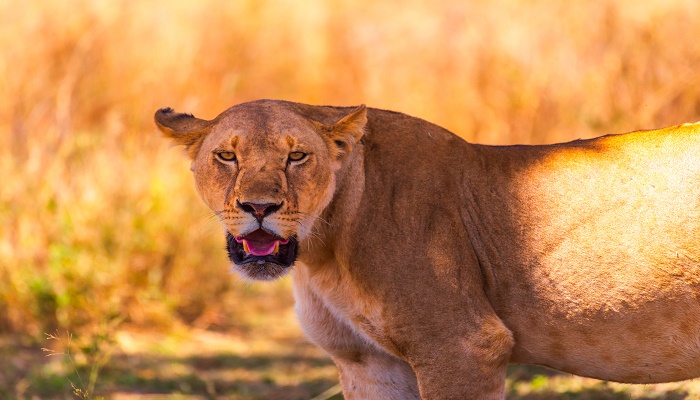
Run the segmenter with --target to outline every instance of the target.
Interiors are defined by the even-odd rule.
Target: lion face
[[[264,120],[243,110],[234,110],[226,120],[214,127],[204,142],[193,164],[194,177],[199,194],[214,213],[221,219],[226,229],[228,254],[237,269],[253,279],[271,279],[284,274],[296,259],[299,240],[305,239],[310,233],[317,218],[332,196],[334,188],[334,178],[329,149],[314,125],[291,113]]]
[[[211,121],[199,120],[190,115],[173,113],[169,108],[156,113],[156,122],[164,133],[187,147],[193,159],[191,167],[198,192],[203,200],[224,225],[228,253],[235,269],[247,278],[259,280],[270,280],[284,275],[297,258],[299,243],[310,236],[321,213],[331,200],[335,189],[335,175],[361,134],[366,118],[363,105],[333,125],[326,125],[303,116],[274,102],[254,102],[232,107]]]

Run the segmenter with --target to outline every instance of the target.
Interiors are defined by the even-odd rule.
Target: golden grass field
[[[169,106],[209,119],[235,103],[261,98],[276,98],[317,104],[360,105],[403,111],[442,125],[470,141],[493,144],[548,143],[700,120],[700,3],[694,0],[666,0],[574,2],[503,0],[481,1],[257,0],[207,1],[0,0],[0,211],[0,398],[52,399],[89,398],[132,399],[308,399],[336,385],[337,372],[326,356],[303,340],[293,317],[289,282],[248,284],[229,274],[220,226],[199,200],[193,188],[185,155],[158,136],[151,119],[156,108]],[[621,385],[574,377],[531,367],[513,367],[508,380],[509,399],[700,399],[700,384],[692,382],[646,386]]]

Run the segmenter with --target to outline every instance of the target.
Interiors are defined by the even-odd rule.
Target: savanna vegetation
[[[470,141],[493,144],[544,143],[671,125],[700,119],[700,3],[692,0],[566,2],[505,0],[436,2],[408,0],[402,2],[321,0],[153,1],[66,0],[61,2],[0,0],[0,299],[0,398],[171,398],[290,399],[335,396],[337,376],[330,360],[303,340],[294,320],[289,282],[266,284],[244,282],[228,272],[220,225],[200,202],[193,188],[185,156],[159,137],[152,122],[153,111],[166,105],[210,119],[232,104],[260,98],[277,98],[316,104],[365,105],[405,112],[442,125]],[[509,399],[558,399],[700,398],[700,385],[694,382],[646,386],[619,385],[553,373],[544,369],[515,366],[509,374]]]

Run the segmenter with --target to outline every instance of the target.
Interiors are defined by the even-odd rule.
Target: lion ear
[[[184,145],[187,152],[190,158],[194,159],[205,137],[213,125],[215,120],[208,121],[194,117],[193,114],[177,113],[171,108],[158,109],[154,116],[155,123],[161,132],[167,137],[171,139],[178,145]]]
[[[359,106],[336,122],[329,125],[321,125],[324,136],[330,143],[331,149],[336,158],[340,159],[351,152],[354,145],[363,137],[365,127],[367,122],[366,108],[364,104]]]

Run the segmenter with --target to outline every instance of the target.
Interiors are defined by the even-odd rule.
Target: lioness
[[[622,382],[646,383],[682,380],[700,375],[700,123],[545,146],[490,146],[470,144],[438,126],[406,115],[377,109],[315,106],[279,101],[261,100],[233,106],[209,122],[168,108],[156,111],[155,120],[162,133],[188,150],[199,195],[225,225],[228,253],[236,271],[248,279],[271,280],[292,272],[297,313],[306,335],[332,357],[338,368],[346,399],[503,399],[507,363],[537,364],[579,375]]]

